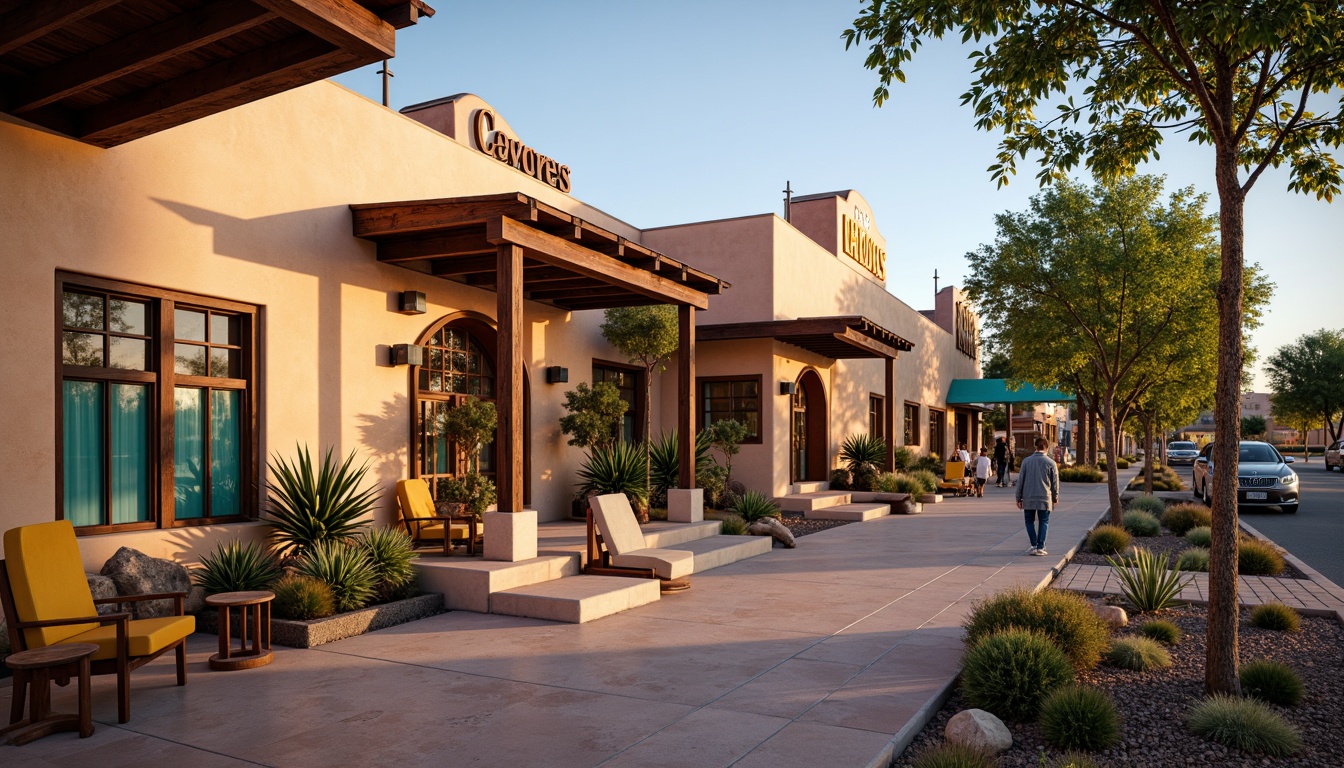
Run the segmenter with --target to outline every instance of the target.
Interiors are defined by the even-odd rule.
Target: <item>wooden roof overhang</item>
[[[393,56],[396,30],[415,24],[420,16],[435,13],[423,0],[0,0],[0,111],[99,147],[110,147]]]
[[[834,316],[785,320],[696,326],[696,335],[701,342],[741,339],[772,338],[832,359],[896,358],[899,352],[913,350],[913,344],[862,316]]]
[[[376,242],[378,260],[491,291],[497,290],[497,249],[509,243],[523,248],[523,298],[572,311],[655,304],[676,304],[706,309],[709,295],[718,295],[730,285],[718,278],[670,258],[523,193],[372,204],[352,204],[354,235]]]

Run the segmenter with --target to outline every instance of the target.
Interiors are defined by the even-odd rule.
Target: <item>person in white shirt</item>
[[[974,477],[975,493],[977,497],[983,497],[984,489],[990,473],[991,467],[991,462],[987,448],[982,447],[974,465]]]

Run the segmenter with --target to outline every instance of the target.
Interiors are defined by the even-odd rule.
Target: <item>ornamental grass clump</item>
[[[1094,553],[1105,555],[1116,554],[1125,550],[1132,544],[1132,538],[1128,531],[1121,527],[1112,525],[1102,525],[1094,528],[1088,536],[1086,542],[1087,549]]]
[[[363,607],[374,597],[378,576],[363,550],[344,541],[323,541],[314,545],[300,558],[296,569],[298,573],[326,583],[331,589],[335,598],[336,609],[341,612],[353,611]]]
[[[735,514],[726,514],[721,518],[720,535],[746,535],[748,526],[745,520],[741,517]]]
[[[1146,549],[1136,547],[1132,556],[1132,565],[1127,566],[1110,557],[1107,558],[1121,584],[1122,593],[1140,613],[1159,611],[1176,603],[1181,591],[1191,579],[1182,577],[1179,571],[1170,569],[1168,555],[1155,556]]]
[[[411,537],[403,530],[393,527],[377,527],[366,530],[355,540],[357,545],[365,554],[376,576],[375,594],[377,599],[382,602],[408,597],[412,591],[415,576],[413,562],[417,557]]]
[[[1063,651],[1077,669],[1094,668],[1109,643],[1109,628],[1084,598],[1077,594],[1051,589],[1035,592],[1022,588],[1013,588],[996,594],[976,603],[964,624],[967,646],[972,647],[988,635],[1011,629],[1034,631],[1041,633]]]
[[[1103,765],[1084,753],[1070,750],[1063,755],[1055,758],[1046,763],[1046,768],[1105,768]]]
[[[1210,554],[1208,547],[1189,547],[1178,553],[1175,569],[1182,571],[1197,572],[1209,572]]]
[[[1238,558],[1238,573],[1242,575],[1265,576],[1276,576],[1282,573],[1286,567],[1284,558],[1273,545],[1266,542],[1254,539],[1244,539],[1239,543]]]
[[[1052,692],[1040,705],[1039,721],[1047,741],[1056,747],[1073,750],[1096,751],[1108,749],[1119,741],[1121,728],[1119,716],[1109,695],[1097,689],[1074,685],[1066,685]]]
[[[1244,695],[1282,706],[1298,706],[1304,697],[1305,689],[1302,680],[1291,668],[1284,664],[1269,660],[1258,660],[1243,665],[1240,670],[1240,680]]]
[[[945,742],[925,749],[912,760],[912,768],[996,768],[999,764],[997,759],[983,751],[971,746],[954,742]]]
[[[1064,468],[1059,470],[1059,478],[1061,482],[1097,483],[1102,482],[1105,478],[1104,473],[1095,467],[1084,465],[1077,465],[1079,466]]]
[[[1138,510],[1132,510],[1124,513],[1122,520],[1123,528],[1134,537],[1152,537],[1161,535],[1161,526],[1158,518],[1149,512]]]
[[[1172,663],[1169,653],[1156,641],[1145,637],[1129,637],[1116,639],[1104,657],[1107,664],[1119,668],[1142,672],[1170,667]]]
[[[990,712],[1003,719],[1023,721],[1033,719],[1043,699],[1056,688],[1074,681],[1074,669],[1068,657],[1045,634],[1021,629],[1010,629],[986,636],[968,650],[963,660],[962,691],[971,705]]]
[[[210,554],[202,556],[200,568],[194,570],[192,574],[195,581],[208,595],[228,592],[265,590],[282,575],[281,567],[276,558],[261,543],[234,541],[226,544],[220,542]]]
[[[1252,610],[1250,618],[1251,625],[1258,628],[1277,631],[1296,632],[1300,629],[1300,617],[1296,611],[1284,604],[1275,602],[1261,605]]]
[[[913,502],[920,502],[925,492],[923,485],[914,478],[902,473],[884,473],[879,476],[876,486],[877,490],[884,493],[901,493],[908,494]]]
[[[1204,700],[1193,708],[1188,717],[1189,726],[1196,735],[1234,749],[1274,757],[1286,757],[1298,751],[1302,745],[1301,737],[1295,728],[1261,701],[1218,694]]]
[[[917,482],[925,493],[937,493],[939,486],[939,476],[933,471],[926,469],[913,469],[905,474]]]
[[[1191,546],[1207,548],[1211,545],[1211,528],[1208,526],[1197,526],[1187,531],[1184,535],[1185,539]]]
[[[276,618],[305,621],[326,617],[335,612],[335,598],[331,589],[326,583],[313,578],[295,573],[285,575],[270,588],[275,595],[272,606]]]
[[[1192,528],[1203,526],[1211,526],[1211,510],[1202,505],[1186,503],[1169,506],[1162,515],[1160,520],[1161,524],[1177,536],[1183,536]]]
[[[1182,630],[1174,623],[1164,620],[1151,620],[1140,626],[1139,631],[1145,637],[1166,645],[1175,645],[1179,643],[1183,635]]]
[[[1130,501],[1128,509],[1131,511],[1139,511],[1146,512],[1156,517],[1160,516],[1165,510],[1166,506],[1162,499],[1152,495],[1145,494],[1137,497]]]
[[[735,513],[745,521],[748,525],[762,518],[771,517],[778,519],[782,517],[779,507],[766,495],[757,491],[747,491],[739,501],[734,509]]]

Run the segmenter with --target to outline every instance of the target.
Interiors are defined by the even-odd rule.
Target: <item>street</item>
[[[1337,584],[1344,585],[1344,503],[1344,473],[1324,471],[1324,462],[1315,456],[1310,463],[1297,462],[1292,467],[1299,474],[1301,499],[1299,511],[1294,515],[1281,513],[1276,508],[1260,509],[1243,507],[1240,511],[1241,518],[1267,536]]]

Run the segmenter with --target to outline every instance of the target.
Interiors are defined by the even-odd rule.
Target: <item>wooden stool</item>
[[[14,670],[13,697],[10,725],[0,731],[10,743],[21,745],[57,732],[78,730],[81,738],[90,737],[94,731],[91,717],[90,686],[91,656],[99,650],[98,645],[87,643],[68,643],[21,651],[6,657],[5,664]],[[54,713],[50,711],[50,683],[54,680],[65,684],[72,677],[78,678],[78,715]],[[23,708],[22,696],[25,685],[30,687],[28,719],[21,719]]]
[[[218,670],[232,670],[259,667],[271,663],[273,655],[270,649],[270,637],[271,627],[270,604],[274,597],[271,591],[246,591],[214,594],[205,598],[206,604],[218,608],[218,622],[219,652],[208,659],[210,668]],[[236,607],[240,611],[240,648],[236,650],[231,649],[230,610]],[[249,612],[251,616],[252,647],[248,651],[249,621]]]

